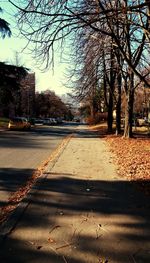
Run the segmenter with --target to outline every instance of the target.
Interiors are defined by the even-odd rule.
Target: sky
[[[36,91],[40,92],[49,89],[55,91],[56,94],[60,96],[67,93],[70,93],[70,89],[67,88],[63,85],[66,81],[65,77],[66,69],[69,66],[65,63],[67,62],[63,63],[62,58],[60,62],[60,60],[59,55],[55,54],[55,58],[56,58],[54,70],[53,69],[49,69],[49,70],[43,73],[36,65],[36,61],[32,59],[32,58],[27,49],[23,50],[24,47],[26,42],[23,38],[15,37],[16,29],[13,15],[11,18],[10,14],[13,13],[12,10],[6,1],[2,1],[0,4],[0,8],[1,6],[3,10],[3,13],[0,13],[0,17],[4,19],[8,22],[10,23],[10,27],[12,32],[12,36],[10,38],[6,37],[5,39],[0,38],[0,61],[6,62],[9,64],[16,64],[16,51],[17,53],[19,58],[20,64],[26,67],[31,69],[32,72],[35,72],[36,80]]]

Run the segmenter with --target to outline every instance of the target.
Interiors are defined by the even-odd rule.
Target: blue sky
[[[67,65],[62,60],[60,61],[59,55],[55,55],[56,60],[55,61],[54,73],[52,69],[51,69],[46,72],[42,73],[42,71],[36,67],[36,61],[32,59],[32,58],[27,49],[23,50],[24,47],[26,42],[23,38],[19,38],[17,35],[17,31],[15,21],[13,14],[13,10],[12,8],[7,1],[1,1],[0,6],[3,10],[3,13],[0,14],[1,18],[5,19],[10,23],[10,27],[12,31],[12,37],[10,38],[0,39],[0,61],[6,62],[11,64],[15,64],[16,58],[15,60],[16,53],[17,51],[20,62],[20,64],[26,67],[31,69],[36,75],[36,91],[43,91],[47,89],[54,90],[57,95],[61,95],[71,91],[66,88],[65,88],[63,84],[61,84],[66,82],[64,75],[66,70]]]

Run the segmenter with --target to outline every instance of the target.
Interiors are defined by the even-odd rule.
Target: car
[[[145,118],[138,118],[139,126],[141,127],[146,125]]]
[[[27,119],[30,124],[34,126],[35,124],[35,118],[34,117],[30,117]]]
[[[74,118],[73,120],[78,123],[80,122],[80,119],[78,118]]]
[[[52,123],[50,118],[45,118],[43,121],[43,125],[51,125],[51,123]]]
[[[51,122],[53,125],[57,124],[57,122],[55,118],[50,118]]]
[[[43,125],[44,120],[40,118],[35,118],[34,123],[36,125]]]
[[[22,117],[15,117],[11,118],[8,124],[8,129],[11,130],[15,129],[20,130],[29,130],[31,128],[31,124],[30,123],[27,119],[28,118]]]
[[[62,122],[63,122],[61,117],[57,117],[56,120],[57,124],[62,124]]]
[[[56,118],[45,118],[43,122],[44,125],[53,125],[57,124],[57,122]]]

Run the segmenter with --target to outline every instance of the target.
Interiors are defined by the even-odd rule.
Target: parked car
[[[13,130],[13,129],[22,130],[29,130],[31,128],[31,124],[30,123],[27,119],[28,118],[22,117],[13,117],[15,118],[11,118],[8,124],[8,129]]]
[[[32,117],[28,118],[28,120],[31,125],[35,125],[35,121],[36,119]]]
[[[139,126],[145,126],[146,124],[145,118],[138,118]]]
[[[57,124],[57,122],[55,118],[50,118],[51,122],[53,125]]]
[[[56,120],[57,124],[62,124],[62,122],[63,122],[61,117],[57,117]]]
[[[34,123],[36,125],[43,125],[44,120],[40,118],[35,118]]]
[[[45,118],[43,121],[43,125],[48,125],[52,124],[52,122],[50,118]]]
[[[43,124],[46,125],[54,125],[58,123],[56,118],[46,118],[43,120]]]

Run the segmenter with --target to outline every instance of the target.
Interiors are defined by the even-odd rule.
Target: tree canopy
[[[47,66],[52,59],[53,61],[54,51],[57,46],[62,45],[68,36],[72,37],[83,28],[89,29],[93,30],[88,33],[96,38],[101,36],[102,34],[111,37],[113,42],[113,47],[117,47],[119,50],[121,55],[128,65],[131,70],[148,86],[150,85],[147,81],[146,77],[142,75],[140,70],[137,65],[146,44],[148,49],[150,37],[149,31],[150,21],[149,17],[150,1],[148,0],[140,0],[135,1],[123,0],[108,1],[108,0],[101,1],[97,0],[89,1],[82,0],[78,1],[66,0],[57,0],[53,1],[45,0],[44,1],[38,0],[34,1],[32,0],[14,1],[8,0],[19,10],[18,19],[18,25],[21,32],[28,40],[34,42],[34,49],[37,59],[40,60],[47,61]],[[129,31],[132,32],[132,38],[128,40]],[[124,46],[122,41],[123,37],[125,41]],[[132,53],[132,61],[129,55]],[[127,29],[123,29],[125,25]]]
[[[9,24],[7,21],[1,18],[0,19],[0,33],[2,38],[5,38],[6,36],[10,37],[11,36],[11,32]],[[0,12],[2,12],[2,10],[0,7]]]
[[[0,80],[1,78],[0,87],[0,103],[5,104],[5,105],[12,101],[13,101],[14,97],[14,95],[13,97],[15,91],[19,90],[20,86],[20,83],[21,79],[25,77],[27,73],[27,69],[23,67],[20,67],[12,65],[7,65],[6,63],[2,62],[0,62]]]
[[[36,93],[35,104],[36,116],[39,117],[62,117],[67,114],[68,114],[68,108],[65,104],[55,93],[55,92],[48,90],[45,91],[40,93]]]
[[[65,41],[69,39],[74,55],[73,61],[76,67],[76,72],[79,77],[76,84],[77,92],[83,96],[89,95],[91,101],[91,105],[94,105],[95,90],[99,87],[103,87],[105,101],[108,111],[108,127],[111,132],[113,119],[112,113],[114,108],[116,108],[117,114],[116,120],[118,125],[119,132],[121,108],[121,94],[124,89],[126,102],[125,115],[125,123],[124,136],[129,138],[132,134],[132,123],[135,89],[141,82],[146,87],[150,87],[149,77],[150,77],[149,63],[150,45],[150,0],[102,0],[82,0],[78,1],[74,0],[57,0],[53,1],[45,0],[31,0],[13,1],[9,0],[10,3],[17,8],[18,12],[17,16],[19,29],[22,35],[27,38],[28,43],[32,42],[33,51],[38,61],[45,63],[47,68],[53,62],[55,51],[59,48],[64,48]]]

